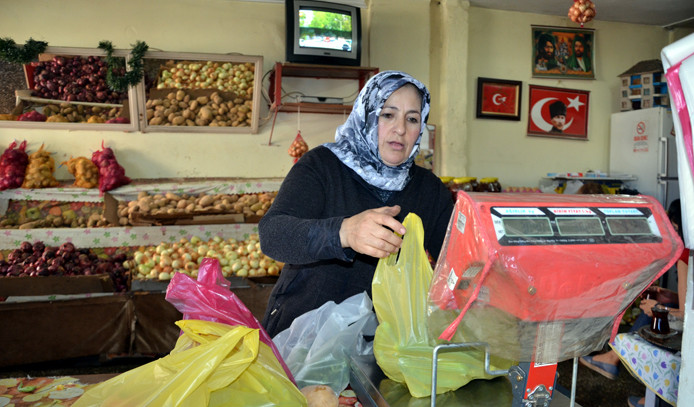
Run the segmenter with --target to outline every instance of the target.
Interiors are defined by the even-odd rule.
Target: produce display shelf
[[[278,277],[276,276],[252,277],[247,278],[245,277],[231,276],[226,278],[230,285],[231,290],[271,286],[275,284]],[[169,281],[165,280],[164,281],[155,279],[132,279],[130,291],[165,292],[167,289]]]
[[[257,224],[245,223],[217,225],[181,225],[125,227],[91,228],[55,228],[33,229],[7,229],[0,231],[0,250],[11,250],[19,248],[23,241],[35,242],[40,241],[49,246],[55,246],[67,242],[71,242],[76,246],[82,248],[96,248],[146,246],[157,245],[163,242],[175,242],[183,238],[189,239],[196,236],[204,240],[208,240],[217,236],[224,239],[247,239],[250,235],[258,232]]]
[[[190,180],[155,181],[145,180],[136,180],[129,184],[108,192],[119,201],[128,201],[136,199],[140,192],[156,193],[197,194],[203,193],[214,194],[233,194],[256,193],[272,191],[278,191],[282,181],[280,178],[260,178],[256,179],[249,178],[245,179],[228,179],[218,180],[212,179]],[[0,191],[0,200],[51,200],[71,202],[103,202],[103,196],[97,188],[90,189],[71,187],[71,181],[63,186],[52,188],[30,189],[19,188]]]
[[[15,90],[15,94],[17,102],[17,104],[21,103],[22,101],[45,104],[55,104],[59,105],[63,103],[68,103],[72,105],[97,106],[110,108],[115,107],[122,108],[124,104],[104,103],[87,102],[75,101],[70,101],[49,99],[32,96],[32,90]]]

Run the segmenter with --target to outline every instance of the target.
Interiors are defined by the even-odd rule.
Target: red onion
[[[46,121],[47,117],[44,115],[34,110],[24,113],[19,116],[18,121],[30,121],[41,122]]]
[[[104,146],[104,142],[102,140],[102,150],[93,152],[91,160],[99,169],[99,189],[101,194],[111,190],[130,183],[131,179],[125,175],[125,170],[117,161],[114,153],[112,149]]]
[[[18,147],[16,141],[13,141],[0,157],[0,190],[17,188],[21,187],[28,162],[28,154],[25,152],[27,143],[25,139]]]
[[[97,85],[106,89],[106,78],[107,68],[105,63],[101,58],[93,56],[85,57],[68,57],[56,56],[50,61],[43,61],[31,64],[35,67],[34,74],[34,95],[52,99],[72,101],[84,101],[102,103],[119,103],[125,98],[124,94],[117,92],[105,92],[99,95],[83,93],[91,85],[92,90]],[[76,87],[78,89],[69,91],[68,86]],[[118,76],[123,73],[122,69],[115,72]]]

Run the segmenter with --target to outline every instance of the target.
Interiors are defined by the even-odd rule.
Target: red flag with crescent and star
[[[529,85],[529,110],[528,133],[534,135],[555,135],[573,138],[587,138],[589,91],[555,88]],[[560,131],[553,126],[550,106],[559,102],[563,103],[565,110],[563,126]]]
[[[482,102],[482,112],[487,113],[491,113],[514,116],[518,114],[516,110],[518,105],[517,102],[518,92],[517,88],[506,85],[502,85],[491,83],[484,83],[482,86],[482,93],[483,97]]]

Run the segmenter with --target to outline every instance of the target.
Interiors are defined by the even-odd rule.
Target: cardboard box
[[[3,321],[3,329],[0,329],[0,343],[3,343],[3,350],[0,354],[0,366],[12,366],[113,353],[120,354],[130,352],[131,326],[134,316],[134,304],[128,297],[123,295],[111,295],[113,296],[94,297],[60,301],[41,301],[25,303],[0,303],[0,321]]]
[[[165,291],[159,292],[143,292],[53,300],[40,300],[25,302],[0,302],[0,321],[4,322],[0,333],[0,341],[3,345],[3,350],[0,354],[0,367],[25,365],[83,357],[107,355],[129,355],[133,356],[150,354],[163,355],[173,350],[180,331],[175,322],[182,319],[182,314],[165,299]],[[273,285],[253,284],[246,287],[231,288],[234,293],[260,322],[264,314]]]
[[[114,288],[110,276],[106,274],[99,275],[59,276],[29,277],[0,277],[0,297],[45,295],[62,294],[103,293],[110,293],[114,292]]]
[[[171,304],[165,300],[165,292],[153,293],[140,292],[132,294],[132,300],[134,304],[133,339],[131,354],[135,355],[158,354],[167,354],[173,349],[180,333],[180,329],[174,323],[182,319],[182,314]]]

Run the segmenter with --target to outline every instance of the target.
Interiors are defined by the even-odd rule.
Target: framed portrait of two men
[[[593,29],[577,29],[557,27],[532,25],[532,77],[545,78],[590,79],[595,79],[595,33]]]

